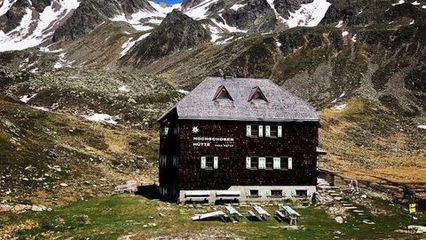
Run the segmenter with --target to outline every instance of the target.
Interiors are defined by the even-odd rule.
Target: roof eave
[[[206,117],[188,116],[179,116],[178,119],[181,120],[194,120],[215,121],[232,121],[253,122],[318,122],[321,120],[317,118],[307,119],[309,118],[303,119],[285,119],[279,118],[281,119],[274,118],[274,119],[254,118],[248,118],[222,117],[212,117],[204,118]]]

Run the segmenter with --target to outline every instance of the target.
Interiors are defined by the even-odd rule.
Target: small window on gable
[[[249,102],[255,100],[263,100],[267,102],[268,101],[267,99],[260,88],[261,87],[254,87],[252,90],[248,100]]]
[[[213,99],[213,101],[221,99],[225,99],[233,101],[233,99],[226,88],[225,87],[224,85],[220,85]]]

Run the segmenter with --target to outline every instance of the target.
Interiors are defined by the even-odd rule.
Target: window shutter
[[[246,135],[247,137],[251,137],[251,125],[246,125]]]
[[[258,165],[259,169],[265,169],[266,167],[266,158],[264,157],[259,157],[259,160]]]
[[[270,131],[271,133],[270,129],[271,131],[271,126],[267,125],[265,127],[265,135],[266,137],[270,137],[271,136]]]
[[[213,168],[216,169],[218,169],[218,156],[214,156]]]
[[[206,168],[206,158],[207,157],[203,156],[201,158],[201,168],[204,169]]]
[[[274,157],[273,160],[273,169],[280,169],[281,167],[281,159],[278,157]]]
[[[246,157],[246,168],[249,169],[251,168],[251,158],[250,157]]]
[[[259,137],[263,137],[263,125],[259,125],[258,128],[258,135]]]
[[[292,159],[290,156],[288,159],[288,169],[292,169]]]
[[[278,126],[277,133],[277,137],[281,138],[282,136],[282,126]]]

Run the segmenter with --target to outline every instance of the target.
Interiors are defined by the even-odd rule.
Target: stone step
[[[363,222],[363,223],[371,225],[375,224],[376,223],[368,219],[364,219]]]
[[[344,209],[349,210],[357,209],[357,207],[353,206],[344,206]]]
[[[343,199],[342,197],[334,197],[334,201],[335,200],[339,201]]]
[[[363,213],[364,211],[365,210],[355,209],[352,211],[355,213]]]

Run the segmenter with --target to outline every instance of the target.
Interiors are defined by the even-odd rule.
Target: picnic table
[[[262,219],[266,220],[266,218],[270,216],[270,214],[260,206],[256,205],[253,208]]]
[[[231,204],[227,204],[225,207],[225,208],[228,212],[230,217],[233,217],[237,219],[237,220],[241,219],[239,218],[242,217],[242,214],[237,211]]]
[[[283,213],[286,218],[289,219],[290,222],[288,223],[291,225],[295,225],[297,224],[297,220],[299,219],[301,215],[289,206],[285,206],[281,204],[279,206],[279,212]]]

